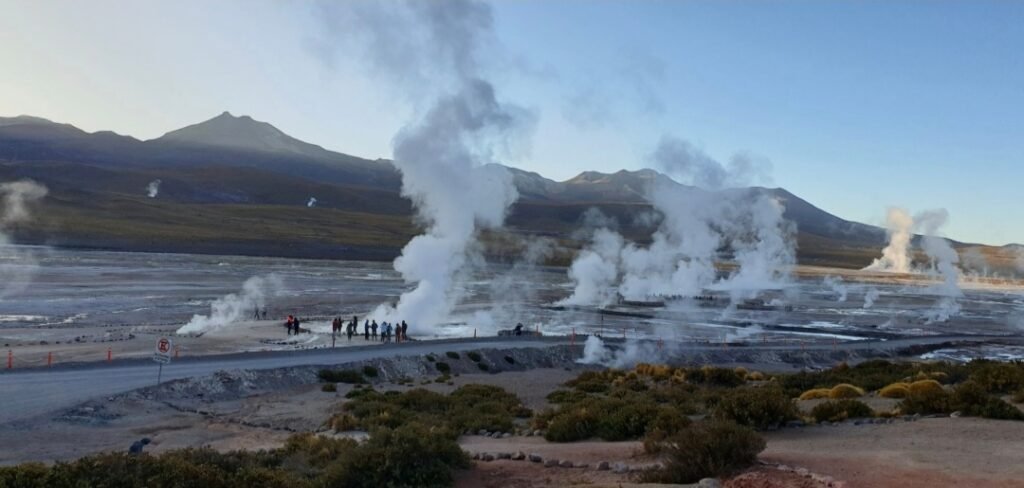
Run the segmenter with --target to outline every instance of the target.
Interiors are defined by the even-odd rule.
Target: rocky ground
[[[223,371],[209,377],[180,380],[120,395],[96,399],[58,413],[0,426],[0,464],[71,459],[96,452],[123,449],[141,437],[151,438],[150,453],[204,445],[220,450],[273,448],[295,432],[318,431],[325,435],[361,435],[357,433],[332,434],[323,427],[326,419],[336,411],[351,387],[340,383],[336,392],[322,392],[314,366],[279,370],[253,371]],[[1024,437],[1024,423],[949,417],[861,421],[806,427],[792,426],[765,433],[769,447],[760,456],[762,464],[719,485],[738,488],[796,487],[800,488],[839,487],[1024,486],[1024,450],[1019,449],[1019,439]],[[473,470],[458,474],[458,487],[598,486],[634,486],[637,472],[658,462],[643,453],[641,443],[588,441],[565,444],[549,443],[523,425],[514,432],[479,432],[464,434],[459,443],[475,458]],[[576,363],[579,347],[561,346],[542,349],[481,349],[479,363],[462,353],[457,360],[440,354],[432,361],[424,357],[404,357],[355,362],[338,367],[358,370],[371,365],[379,374],[371,380],[378,390],[404,390],[421,387],[444,393],[469,383],[494,384],[517,394],[531,410],[546,408],[546,395],[587,367]],[[452,369],[450,382],[435,382],[442,360]],[[865,398],[874,408],[885,409],[892,400]],[[810,409],[816,401],[799,402],[802,409]]]

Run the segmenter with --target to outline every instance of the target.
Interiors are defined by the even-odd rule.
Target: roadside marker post
[[[52,352],[48,352],[47,361],[47,367],[51,367],[52,365]]]
[[[12,369],[13,367],[13,354],[12,350],[9,350],[8,354],[7,363],[7,369]]]
[[[171,361],[171,356],[172,344],[171,340],[165,337],[162,337],[157,340],[153,357],[153,360],[159,364],[158,368],[157,387],[161,383],[162,375],[162,368],[164,364],[169,364]],[[154,399],[158,394],[158,390],[154,394]]]
[[[112,361],[112,348],[109,348],[108,346],[107,357],[107,361],[108,363]]]

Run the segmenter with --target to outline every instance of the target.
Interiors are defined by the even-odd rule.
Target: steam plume
[[[0,298],[19,292],[28,286],[37,269],[36,259],[32,252],[14,245],[9,234],[13,225],[31,220],[30,205],[46,196],[48,192],[47,187],[30,180],[0,183],[0,197],[2,197],[3,207],[0,217]]]
[[[823,280],[823,285],[828,287],[837,297],[837,302],[846,302],[848,295],[848,288],[844,283],[842,277],[826,276]]]
[[[318,200],[314,197],[310,197],[306,205],[308,208],[312,208],[316,206]]]
[[[377,319],[408,320],[413,327],[438,325],[448,319],[459,297],[453,286],[453,279],[471,260],[479,230],[500,227],[511,204],[519,197],[509,172],[497,164],[499,156],[515,157],[523,136],[533,127],[533,116],[526,110],[500,101],[482,66],[484,46],[494,37],[491,5],[476,0],[460,0],[441,2],[402,1],[386,2],[339,2],[323,4],[329,29],[343,38],[356,37],[366,51],[370,64],[411,98],[432,100],[425,108],[417,105],[417,117],[398,132],[393,141],[393,162],[402,174],[402,195],[410,199],[426,232],[411,239],[393,265],[414,288],[401,296],[396,306],[381,305],[371,315]]]
[[[160,186],[162,182],[159,178],[150,182],[147,186],[147,196],[150,198],[154,198],[158,196]]]
[[[176,334],[200,334],[225,327],[251,317],[254,309],[267,307],[267,300],[278,295],[284,286],[280,276],[273,274],[264,276],[255,276],[248,279],[244,282],[241,292],[229,294],[216,300],[211,303],[211,313],[207,315],[194,315],[188,323],[177,330]]]
[[[940,230],[948,220],[948,212],[944,209],[938,209],[921,212],[915,216],[915,220],[923,231],[922,248],[928,257],[932,273],[938,274],[942,281],[940,285],[932,289],[941,296],[934,309],[925,315],[931,321],[944,322],[961,310],[956,298],[964,296],[958,284],[960,272],[956,265],[959,261],[959,256],[947,240],[939,235]]]
[[[882,257],[874,260],[865,270],[874,271],[881,271],[899,273],[909,273],[911,269],[911,257],[909,252],[914,222],[907,210],[897,207],[889,207],[886,221],[889,237],[889,241],[883,252]]]

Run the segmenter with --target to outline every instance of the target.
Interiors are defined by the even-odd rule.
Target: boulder
[[[629,472],[629,466],[623,463],[619,462],[612,465],[612,472],[618,474],[624,474]]]
[[[508,438],[512,437],[512,434],[507,432],[501,435],[501,438]]]
[[[548,459],[544,461],[544,465],[546,468],[549,467],[556,467],[560,465],[560,464],[559,460],[555,459]]]
[[[485,453],[481,455],[480,459],[483,461],[487,462],[494,461],[495,457],[493,454],[487,453]]]
[[[720,482],[714,478],[703,478],[698,482],[697,486],[700,488],[720,488],[721,486]]]
[[[610,463],[607,461],[602,461],[597,464],[597,469],[601,471],[609,470],[610,468]]]
[[[524,454],[522,451],[518,451],[512,455],[510,459],[520,461],[525,459],[526,457],[525,452]]]
[[[559,463],[559,466],[565,468],[572,468],[574,467],[574,463],[572,461],[568,460],[564,460]]]
[[[528,456],[529,461],[535,463],[541,463],[543,460],[542,456],[538,454],[534,453],[530,453]]]
[[[948,415],[952,418],[958,418],[963,414],[959,411],[955,411]]]
[[[477,433],[477,435],[482,436],[486,436],[488,435],[488,431],[484,429],[480,429]]]
[[[512,453],[504,452],[497,454],[497,459],[502,459],[507,460],[512,458]]]

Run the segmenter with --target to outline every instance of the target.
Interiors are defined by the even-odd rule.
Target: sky
[[[501,98],[532,110],[537,120],[529,149],[507,164],[563,181],[587,169],[608,172],[652,166],[649,155],[664,134],[682,138],[723,161],[740,152],[771,161],[772,177],[765,186],[779,186],[842,218],[881,225],[888,205],[920,210],[944,207],[951,213],[946,235],[957,240],[995,244],[1024,241],[1024,126],[1024,1],[814,1],[492,0],[494,39],[486,45],[487,70]],[[92,1],[0,0],[0,116],[30,114],[92,130],[111,130],[146,140],[226,111],[267,121],[298,139],[366,158],[390,157],[392,140],[421,104],[415,84],[388,84],[342,36],[324,36],[323,13],[316,3],[261,0]]]

